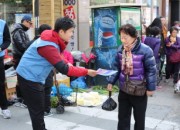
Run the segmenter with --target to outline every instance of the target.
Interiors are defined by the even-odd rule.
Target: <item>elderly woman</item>
[[[178,32],[178,28],[176,27],[172,27],[170,30],[170,36],[166,38],[165,42],[166,46],[166,54],[167,58],[166,73],[166,79],[169,79],[171,75],[173,75],[174,85],[177,83],[178,79],[178,74],[180,66],[180,61],[176,60],[178,61],[172,61],[172,58],[179,58],[180,60],[179,56],[180,58],[180,54],[178,55],[176,56],[175,57],[174,53],[178,52],[180,53],[180,41],[180,37],[177,37]]]
[[[141,43],[138,37],[137,36],[137,32],[135,28],[131,25],[129,24],[125,24],[127,25],[123,25],[119,30],[119,33],[121,40],[123,44],[118,49],[117,58],[116,56],[117,62],[114,64],[116,65],[118,69],[118,73],[110,78],[109,83],[107,87],[109,91],[111,91],[113,86],[118,79],[119,81],[120,88],[118,100],[119,101],[118,120],[119,120],[118,125],[118,130],[130,130],[131,111],[133,107],[135,123],[134,129],[137,130],[144,130],[145,128],[145,116],[147,104],[147,96],[153,95],[153,91],[155,90],[156,84],[156,64],[155,59],[153,55],[153,51],[146,45]]]

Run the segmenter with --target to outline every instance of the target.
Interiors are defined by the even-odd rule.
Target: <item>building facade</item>
[[[142,22],[148,26],[155,17],[161,16],[165,16],[168,22],[168,25],[171,26],[174,21],[180,21],[180,0],[0,0],[0,18],[6,20],[11,30],[12,25],[15,23],[20,22],[21,17],[25,14],[31,15],[33,18],[34,24],[33,28],[29,31],[31,39],[33,38],[36,31],[39,26],[44,23],[51,25],[53,28],[54,23],[57,18],[65,15],[70,17],[75,20],[76,26],[75,33],[69,46],[69,50],[84,50],[89,47],[90,35],[91,16],[91,12],[89,7],[96,6],[102,6],[100,7],[106,6],[110,4],[116,4],[120,3],[129,4],[129,6],[133,5],[138,4],[142,5]]]

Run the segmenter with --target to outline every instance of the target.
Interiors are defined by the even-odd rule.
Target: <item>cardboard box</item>
[[[70,78],[68,76],[60,74],[56,74],[56,78],[57,78],[58,85],[63,84],[64,84],[69,87],[70,87]]]
[[[12,88],[9,88],[11,89],[6,88],[6,95],[7,99],[11,99],[14,94],[16,94],[16,87]]]
[[[7,99],[10,99],[15,93],[16,95],[16,86],[17,80],[17,76],[12,76],[14,77],[7,77],[6,80],[6,88],[5,88]]]

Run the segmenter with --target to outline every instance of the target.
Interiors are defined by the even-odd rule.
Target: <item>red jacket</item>
[[[71,53],[72,52],[70,52],[66,50],[65,49],[62,53],[64,57],[68,62],[69,64],[70,62],[73,66],[74,61],[73,57]]]
[[[49,46],[45,46],[38,48],[38,53],[47,60],[53,65],[56,67],[64,69],[68,69],[67,75],[70,76],[75,76],[80,77],[78,76],[83,76],[87,75],[88,71],[87,69],[80,67],[76,67],[68,65],[67,64],[68,61],[64,58],[63,58],[59,52],[55,47],[48,45]],[[58,46],[59,44],[60,51],[63,52],[66,47],[67,43],[61,39],[57,32],[56,32],[52,30],[45,30],[41,35],[40,39],[41,38],[43,40],[53,42],[57,44]],[[58,64],[61,63],[60,65]],[[58,65],[60,66],[57,66]]]

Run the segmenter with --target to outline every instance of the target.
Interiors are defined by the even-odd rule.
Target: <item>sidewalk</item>
[[[101,109],[101,106],[95,107],[82,107],[76,106],[78,107],[65,107],[65,113],[63,114],[57,114],[56,115],[55,110],[53,110],[54,114],[53,116],[45,118],[46,126],[48,130],[104,130],[116,130],[117,128],[117,118],[118,114],[117,109],[111,112],[108,112]],[[148,98],[148,105],[146,117],[146,129],[144,130],[180,130],[180,94],[174,94],[173,88],[172,85],[172,81],[168,82],[170,83],[167,83],[161,82],[162,88],[158,89],[153,96]],[[8,120],[3,119],[1,115],[0,117],[0,130],[32,130],[31,123],[27,109],[15,107],[13,105],[10,109],[12,113],[13,114],[12,119]],[[134,121],[132,116],[132,118],[131,125],[133,130]],[[117,95],[115,95],[114,98],[117,102]]]

